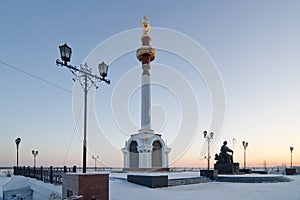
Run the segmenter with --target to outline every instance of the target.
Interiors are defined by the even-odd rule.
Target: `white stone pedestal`
[[[124,157],[124,169],[140,170],[163,169],[168,169],[168,155],[171,149],[165,143],[159,134],[155,134],[149,131],[150,132],[140,132],[131,136],[131,138],[127,141],[125,146],[122,150]]]

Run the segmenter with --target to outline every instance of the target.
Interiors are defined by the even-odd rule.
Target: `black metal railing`
[[[62,173],[72,172],[76,173],[77,169],[76,170],[76,166],[70,167],[65,167],[67,166],[61,167],[52,167],[54,166],[46,167],[42,167],[44,166],[38,167],[27,167],[24,166],[20,167],[14,167],[13,173],[15,174],[13,175],[19,175],[23,176],[37,179],[42,181],[45,182],[53,184],[58,185],[62,184]]]
[[[54,166],[46,167],[42,167],[44,166],[38,167],[28,167],[23,166],[19,167],[14,167],[13,170],[14,175],[19,175],[23,176],[37,179],[47,183],[49,183],[57,185],[61,185],[62,183],[62,174],[65,173],[71,172],[75,173],[78,172],[82,172],[82,168],[79,168],[75,166],[71,167],[65,167],[67,166],[61,167],[52,167]],[[88,172],[96,172],[103,171],[112,172],[110,171],[118,172],[122,171],[122,168],[99,167],[95,168],[95,167],[86,168]]]
[[[61,185],[62,183],[62,174],[65,173],[81,173],[83,168],[74,166],[72,167],[52,167],[54,166],[46,167],[30,167],[20,166],[18,167],[13,167],[13,174],[37,179],[47,183],[49,183],[57,185]],[[86,172],[123,172],[123,168],[101,167],[88,167]],[[271,167],[267,168],[252,168],[253,171],[260,171],[264,170],[267,174],[268,173],[284,174],[284,168],[280,167]],[[173,168],[169,168],[169,172],[197,172],[204,168],[181,167],[171,167]],[[300,167],[297,167],[297,174],[299,174],[300,172]]]

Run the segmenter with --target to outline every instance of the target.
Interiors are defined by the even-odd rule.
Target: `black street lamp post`
[[[244,169],[246,169],[246,149],[248,146],[248,142],[243,141],[242,144],[244,148]]]
[[[16,139],[15,140],[17,152],[17,158],[16,156],[17,162],[17,168],[19,165],[19,145],[21,141],[21,138],[19,137]]]
[[[80,65],[80,69],[67,63],[71,60],[72,49],[65,43],[64,45],[59,46],[61,58],[61,60],[57,59],[55,63],[59,66],[64,66],[70,69],[73,74],[73,75],[77,78],[73,80],[79,80],[84,92],[84,128],[83,133],[84,131],[83,144],[83,173],[86,173],[87,147],[87,139],[86,141],[87,133],[87,97],[88,91],[92,86],[96,86],[96,90],[98,88],[96,84],[99,82],[103,81],[107,84],[110,84],[110,80],[106,79],[108,70],[108,65],[107,65],[103,62],[98,65],[99,72],[100,76],[97,75],[92,73],[86,62],[84,65]]]
[[[94,158],[95,166],[95,170],[96,172],[97,168],[96,162],[98,158],[99,160],[99,156],[92,156],[93,160]]]
[[[205,132],[204,130],[203,135],[204,133],[204,138],[205,138],[208,144],[208,155],[207,157],[208,167],[207,167],[209,171],[210,169],[210,157],[211,159],[210,152],[210,143],[213,138],[214,133],[212,131],[209,135],[206,130]]]
[[[293,165],[292,164],[292,153],[294,148],[292,147],[290,147],[291,155],[291,166],[290,164],[291,168],[290,166],[291,169]]]
[[[237,141],[236,137],[235,139],[234,137],[232,140],[233,145],[233,149],[232,149],[234,153],[235,149],[235,144]],[[234,156],[232,152],[232,162],[234,162]]]
[[[38,155],[38,151],[34,150],[32,150],[32,154],[34,158],[34,168],[36,168],[36,156]]]

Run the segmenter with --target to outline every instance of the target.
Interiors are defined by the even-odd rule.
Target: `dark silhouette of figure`
[[[233,151],[229,148],[227,146],[227,141],[224,141],[222,147],[221,146],[221,151],[219,155],[217,153],[215,156],[215,160],[217,160],[217,163],[233,163],[233,156],[227,153],[228,152],[232,153],[233,155]]]
[[[232,155],[231,155],[226,152],[229,152],[233,154],[233,151],[229,148],[227,146],[227,141],[224,141],[222,146],[221,149],[221,153],[224,158],[225,156],[225,160],[226,160],[231,163],[233,162],[233,160]]]

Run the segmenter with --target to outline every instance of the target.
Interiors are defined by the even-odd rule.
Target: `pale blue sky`
[[[224,83],[226,98],[226,116],[221,137],[212,153],[219,152],[219,146],[225,138],[231,146],[232,137],[238,140],[235,148],[238,161],[242,163],[242,140],[249,141],[249,158],[253,163],[261,164],[265,159],[270,166],[289,162],[289,147],[294,146],[295,162],[300,163],[300,133],[299,129],[300,109],[300,23],[300,1],[158,1],[83,1],[0,1],[0,67],[1,71],[0,88],[1,94],[0,135],[0,166],[10,166],[15,164],[15,138],[21,137],[20,165],[32,165],[31,149],[39,150],[38,165],[81,165],[81,155],[82,147],[78,138],[83,132],[73,135],[75,127],[72,108],[72,92],[73,88],[72,75],[67,69],[56,66],[54,61],[59,57],[58,46],[66,42],[73,48],[72,63],[78,66],[97,45],[111,36],[140,26],[140,20],[146,14],[149,18],[151,26],[172,29],[187,35],[203,46],[216,64]],[[112,82],[110,86],[102,84],[96,92],[97,118],[106,122],[105,133],[113,140],[118,152],[116,156],[102,149],[103,144],[97,140],[97,132],[88,135],[90,153],[100,156],[107,165],[122,166],[122,155],[120,149],[124,144],[124,134],[120,133],[111,119],[112,114],[109,96],[121,76],[139,64],[133,52],[121,57],[112,64],[108,75]],[[184,60],[162,51],[157,51],[157,58],[154,62],[172,67],[188,79],[196,93],[201,116],[198,135],[188,151],[175,165],[205,166],[205,161],[200,158],[200,151],[203,145],[202,130],[209,128],[211,113],[211,104],[210,97],[204,82]],[[177,125],[181,114],[173,110],[179,107],[174,97],[171,102],[160,96],[168,95],[168,91],[157,86],[152,88],[153,94],[153,104],[162,104],[170,113],[166,115],[166,123]],[[138,126],[139,122],[139,90],[132,97],[130,104],[130,113]],[[8,67],[4,62],[66,89],[66,91]],[[172,127],[165,132],[165,139],[172,140]],[[92,158],[88,162],[93,165]],[[107,115],[107,120],[102,119]]]

